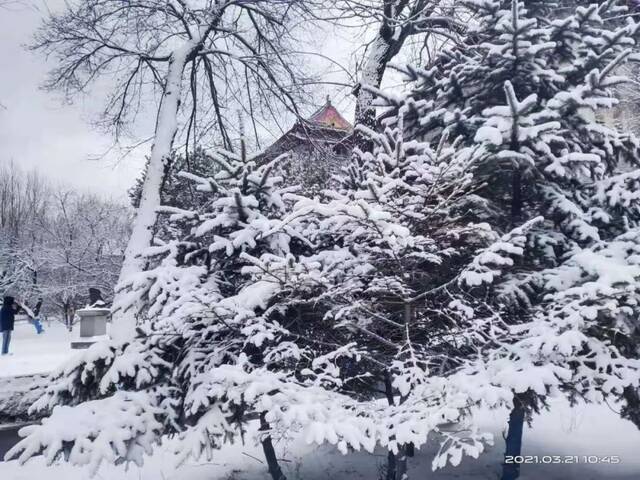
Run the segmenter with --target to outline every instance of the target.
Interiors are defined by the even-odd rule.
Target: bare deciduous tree
[[[299,22],[309,10],[310,0],[146,0],[127,2],[116,0],[90,0],[68,4],[62,13],[50,15],[36,36],[33,47],[55,57],[58,65],[51,73],[47,87],[63,89],[69,96],[82,91],[100,78],[115,75],[117,82],[105,109],[104,121],[119,133],[128,120],[136,115],[145,102],[152,100],[153,87],[161,92],[152,147],[140,203],[125,257],[120,279],[138,271],[144,265],[139,252],[151,243],[163,180],[169,167],[170,154],[179,126],[179,113],[181,102],[187,103],[186,140],[197,138],[198,113],[203,111],[216,120],[204,130],[215,128],[226,147],[232,147],[226,118],[229,107],[245,105],[253,122],[257,118],[256,109],[278,116],[276,104],[295,112],[299,72],[291,58],[291,24]],[[122,311],[118,339],[123,340],[133,335],[135,320]],[[188,78],[188,88],[183,90],[183,77]]]
[[[87,299],[88,287],[96,287],[110,299],[117,280],[129,231],[129,216],[126,208],[116,203],[102,199],[90,194],[81,193],[61,187],[52,191],[51,210],[41,227],[44,234],[44,243],[33,260],[40,263],[41,291],[54,305],[57,311],[61,312],[64,323],[71,329],[76,309],[83,306]]]
[[[371,128],[375,127],[376,115],[373,91],[380,88],[389,65],[402,50],[407,47],[410,39],[414,39],[418,54],[429,57],[433,48],[439,48],[445,40],[456,40],[456,34],[464,28],[458,16],[459,6],[456,10],[453,2],[446,0],[344,0],[336,4],[341,19],[359,19],[364,24],[371,26],[375,31],[373,38],[366,46],[360,66],[360,76],[354,92],[356,98],[355,125],[363,125]],[[372,149],[367,137],[356,130],[356,146],[365,151]]]

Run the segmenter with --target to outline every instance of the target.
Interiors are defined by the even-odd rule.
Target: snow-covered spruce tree
[[[164,206],[163,213],[170,216],[155,245],[144,252],[148,267],[129,281],[119,309],[146,306],[135,313],[148,320],[139,326],[137,337],[125,345],[105,342],[93,346],[58,373],[44,396],[32,407],[50,414],[40,425],[24,428],[25,439],[7,454],[22,461],[42,452],[50,463],[63,456],[75,464],[88,465],[95,473],[102,462],[133,461],[139,463],[165,435],[178,435],[178,459],[209,457],[217,445],[241,435],[247,420],[260,418],[260,437],[273,479],[283,479],[270,438],[274,433],[297,431],[310,442],[335,444],[346,454],[351,448],[372,450],[378,445],[423,444],[428,434],[444,422],[458,418],[460,410],[466,407],[465,398],[446,400],[441,385],[433,380],[410,395],[407,369],[389,362],[399,373],[390,379],[404,383],[392,388],[406,393],[401,406],[380,404],[379,397],[357,388],[359,377],[370,384],[368,371],[380,363],[362,344],[343,336],[353,330],[322,303],[343,284],[346,291],[357,287],[358,277],[380,279],[368,293],[382,290],[384,276],[370,277],[367,257],[354,256],[351,243],[371,237],[369,249],[384,248],[384,255],[405,251],[412,254],[407,265],[434,258],[423,239],[414,240],[405,227],[393,221],[393,213],[372,208],[352,197],[321,204],[292,194],[280,186],[282,179],[269,175],[275,163],[257,166],[242,155],[214,155],[221,170],[210,179],[184,174],[211,198],[194,211]],[[478,452],[480,436],[451,436],[446,450]],[[392,361],[411,363],[410,341],[397,343],[404,352],[393,352]],[[334,228],[345,244],[313,243],[328,238],[321,233],[324,228]],[[420,384],[421,364],[416,371],[416,384]]]
[[[278,390],[278,382],[287,382],[286,372],[272,372],[271,364],[288,354],[287,344],[272,342],[278,330],[279,306],[270,301],[280,288],[276,275],[260,281],[246,268],[263,257],[285,258],[298,248],[307,248],[292,224],[285,225],[280,220],[287,209],[279,179],[269,176],[274,163],[257,167],[243,155],[228,154],[213,157],[220,168],[215,177],[204,178],[185,174],[201,192],[208,194],[209,200],[194,211],[165,206],[163,213],[171,216],[155,245],[144,252],[148,267],[128,280],[119,308],[125,309],[145,305],[136,313],[147,320],[139,326],[136,338],[124,345],[106,342],[94,345],[58,373],[44,396],[33,406],[34,410],[50,411],[51,415],[40,425],[25,429],[26,438],[7,455],[25,461],[33,455],[43,452],[50,463],[64,454],[71,463],[90,466],[94,473],[102,462],[131,461],[139,462],[165,434],[180,435],[180,458],[199,457],[232,436],[241,434],[246,414],[265,414],[253,408],[259,399]],[[267,433],[263,441],[274,480],[282,478]],[[269,428],[263,417],[263,428]]]
[[[615,75],[616,68],[637,58],[631,53],[638,39],[638,25],[631,20],[621,25],[619,19],[626,14],[625,2],[607,1],[549,12],[547,2],[476,0],[463,2],[477,17],[465,45],[442,53],[429,70],[407,70],[417,84],[408,98],[387,97],[409,137],[436,143],[444,133],[459,141],[456,149],[470,152],[473,178],[485,185],[467,198],[459,214],[470,220],[485,221],[498,231],[508,231],[537,217],[545,218],[528,232],[527,248],[505,285],[487,292],[501,303],[502,317],[517,336],[508,341],[486,343],[483,362],[468,368],[471,378],[510,387],[516,395],[510,425],[511,434],[521,431],[523,419],[543,396],[563,392],[573,400],[600,401],[608,396],[620,401],[631,399],[639,384],[638,319],[638,216],[634,182],[637,176],[638,140],[632,135],[616,130],[600,121],[600,114],[615,105],[614,87],[625,80]],[[507,455],[518,454],[521,442],[517,434],[507,438]],[[517,469],[505,468],[504,479],[517,478]]]
[[[455,213],[465,208],[466,199],[478,185],[469,173],[473,150],[457,148],[459,142],[442,135],[434,147],[423,141],[404,141],[402,125],[379,133],[363,128],[363,132],[375,146],[373,153],[360,153],[358,162],[347,167],[340,191],[327,191],[324,203],[300,198],[295,214],[305,215],[310,223],[305,235],[316,244],[314,256],[299,261],[306,267],[296,279],[297,289],[293,289],[304,321],[313,326],[308,344],[334,364],[336,379],[329,383],[326,368],[314,373],[314,368],[326,366],[317,359],[308,374],[325,381],[324,388],[343,393],[375,413],[378,420],[375,442],[389,449],[387,480],[408,479],[407,455],[415,448],[423,445],[432,436],[442,441],[442,449],[434,460],[434,468],[460,462],[463,454],[478,456],[487,437],[471,424],[452,433],[450,423],[465,423],[465,413],[478,404],[494,407],[508,404],[512,397],[510,387],[452,377],[464,364],[478,362],[476,352],[492,340],[503,342],[511,335],[501,318],[500,305],[487,295],[487,289],[474,296],[481,284],[497,289],[502,283],[502,272],[512,267],[524,251],[528,231],[536,225],[536,219],[503,234]],[[315,288],[304,291],[299,285],[315,283]]]
[[[174,151],[167,163],[167,169],[161,191],[161,205],[188,209],[205,202],[208,194],[196,191],[194,182],[183,176],[182,172],[190,173],[200,177],[207,178],[216,174],[219,168],[217,164],[203,148],[199,148],[187,155]],[[146,175],[147,165],[142,173],[128,193],[132,206],[138,208],[143,186]]]

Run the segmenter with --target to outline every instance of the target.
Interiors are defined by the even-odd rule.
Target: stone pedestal
[[[108,319],[110,314],[110,310],[105,308],[85,308],[76,312],[80,319],[80,334],[79,338],[71,343],[71,348],[78,349],[87,348],[101,338],[105,337],[107,332],[106,329]]]

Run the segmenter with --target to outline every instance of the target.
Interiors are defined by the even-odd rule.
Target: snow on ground
[[[10,346],[10,351],[13,355],[0,356],[0,377],[11,377],[23,375],[30,375],[49,372],[59,366],[76,353],[70,346],[73,333],[69,332],[64,325],[57,321],[43,322],[45,330],[41,335],[37,335],[33,325],[22,321],[16,322]]]
[[[579,406],[572,409],[562,403],[557,403],[552,410],[535,418],[532,428],[527,428],[524,435],[524,455],[614,455],[620,458],[620,464],[532,465],[523,465],[520,480],[638,480],[640,476],[640,457],[636,454],[640,443],[640,432],[629,422],[620,419],[607,406]],[[159,450],[148,460],[143,468],[132,467],[126,472],[123,467],[104,466],[95,478],[99,480],[265,480],[269,478],[260,448],[253,445],[226,446],[209,462],[175,468],[168,446]],[[278,442],[277,447],[282,466],[289,480],[376,480],[385,461],[384,451],[374,455],[361,452],[343,456],[327,445],[320,447]],[[416,458],[410,460],[412,480],[496,480],[499,476],[501,457],[504,448],[500,430],[507,419],[507,412],[494,413],[483,416],[483,421],[492,428],[496,435],[496,445],[477,460],[465,459],[460,467],[449,467],[436,473],[431,473],[430,464],[435,443],[417,454]],[[0,463],[0,479],[31,480],[36,477],[51,480],[86,480],[90,477],[85,470],[62,464],[46,467],[41,457],[23,467],[14,462]]]
[[[606,406],[579,406],[572,408],[563,403],[556,403],[550,412],[545,412],[535,418],[532,427],[525,430],[523,455],[539,455],[618,456],[621,463],[589,465],[583,462],[573,465],[523,465],[521,480],[640,480],[640,457],[637,453],[640,442],[640,431],[631,423],[620,419],[612,409]],[[226,446],[216,454],[211,461],[175,468],[173,456],[169,452],[171,442],[151,456],[142,468],[130,467],[127,472],[122,466],[103,466],[95,479],[132,480],[260,480],[269,478],[260,447],[249,442],[245,445]],[[280,441],[276,445],[282,466],[289,480],[376,480],[385,462],[385,452],[381,451],[374,455],[360,451],[344,457],[329,446],[309,446],[299,443]],[[73,337],[60,322],[51,322],[42,335],[36,335],[34,327],[27,323],[17,323],[11,348],[14,355],[0,358],[0,377],[45,373],[57,367],[75,353],[69,346]],[[436,443],[422,450],[410,463],[411,479],[448,480],[496,480],[499,476],[501,458],[504,448],[501,430],[507,421],[507,412],[490,412],[483,416],[482,422],[495,433],[496,444],[477,460],[467,459],[457,468],[449,467],[436,473],[431,473],[430,464]],[[47,468],[42,458],[37,458],[23,467],[16,462],[0,462],[0,479],[25,480],[40,477],[52,480],[88,480],[87,470],[60,463]]]

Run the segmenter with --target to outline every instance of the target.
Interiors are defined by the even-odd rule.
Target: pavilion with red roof
[[[280,169],[285,176],[287,183],[299,184],[306,190],[315,191],[328,185],[333,174],[337,173],[349,157],[352,147],[352,135],[353,127],[338,111],[327,96],[327,102],[309,117],[305,119],[299,119],[292,128],[264,151],[257,159],[261,161],[270,161],[285,153],[290,153],[290,158],[281,164]]]
[[[307,121],[309,123],[324,128],[328,128],[346,131],[350,133],[353,127],[337,110],[332,104],[330,98],[328,97],[325,105],[312,114]]]

